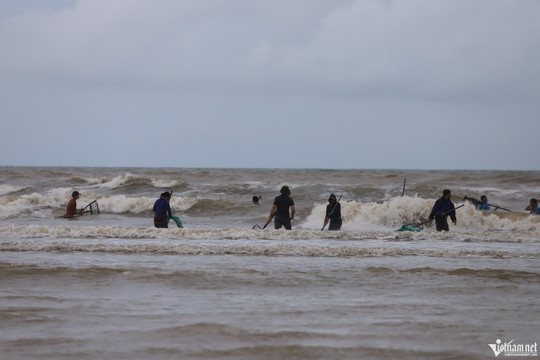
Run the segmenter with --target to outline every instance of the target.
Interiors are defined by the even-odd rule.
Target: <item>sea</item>
[[[21,167],[0,167],[0,359],[490,359],[521,356],[534,357],[532,346],[540,341],[540,217],[524,210],[532,197],[540,198],[540,171],[519,171],[251,169]],[[404,224],[424,221],[444,189],[450,189],[456,207],[457,225],[450,223],[450,231],[439,233],[430,225],[418,232],[398,231]],[[290,187],[296,210],[292,231],[275,230],[272,224],[262,231],[274,200],[283,184]],[[164,191],[172,192],[171,209],[183,221],[184,229],[171,222],[168,229],[153,228],[153,204]],[[341,197],[343,224],[341,231],[322,230],[329,194]],[[80,192],[79,209],[95,200],[94,211],[72,219],[61,218],[74,189]],[[480,211],[464,197],[477,199],[486,194],[489,203],[511,210]],[[498,353],[493,349],[504,344],[530,345],[528,353]],[[252,205],[252,196],[261,196],[260,205]]]

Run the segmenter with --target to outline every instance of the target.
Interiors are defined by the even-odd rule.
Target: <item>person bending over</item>
[[[167,214],[172,218],[172,214],[169,202],[171,196],[169,192],[163,192],[160,197],[155,203],[153,207],[154,215],[154,224],[156,228],[168,228],[168,221]]]

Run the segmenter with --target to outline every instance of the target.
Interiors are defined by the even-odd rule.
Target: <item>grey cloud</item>
[[[533,0],[512,1],[350,0],[300,0],[296,1],[200,0],[116,1],[94,0],[36,2],[8,0],[0,4],[0,102],[5,132],[0,135],[0,150],[19,149],[15,158],[0,163],[70,163],[83,157],[94,165],[132,162],[147,165],[156,159],[139,144],[158,142],[158,124],[171,130],[166,136],[172,150],[181,153],[193,151],[188,165],[253,166],[265,158],[267,166],[308,167],[373,167],[536,168],[539,161],[523,155],[538,129],[540,86],[540,2]],[[76,143],[69,136],[70,125],[84,128],[86,134],[102,141],[104,150],[90,153],[77,149],[63,160],[62,147]],[[40,149],[39,158],[17,144],[10,135],[29,129],[40,129],[31,136]],[[474,152],[479,133],[499,144],[486,159]],[[442,159],[429,150],[445,146],[448,139],[462,143]],[[341,140],[330,154],[322,145],[336,133]],[[46,141],[39,135],[49,130],[55,142]],[[276,132],[287,129],[276,145]],[[291,156],[290,145],[302,150]],[[240,143],[249,146],[250,152],[238,147]],[[254,133],[261,134],[258,139],[249,136]],[[426,157],[416,161],[422,151]],[[178,139],[178,134],[192,135]],[[321,159],[335,159],[331,164]]]

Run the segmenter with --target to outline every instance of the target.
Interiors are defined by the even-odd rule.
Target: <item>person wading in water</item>
[[[272,220],[275,216],[274,224],[276,229],[280,229],[282,226],[287,230],[291,230],[292,226],[290,221],[294,219],[295,211],[294,200],[290,196],[291,192],[288,186],[283,186],[280,191],[281,195],[275,197],[273,205],[271,209],[270,214],[263,228],[264,229]],[[291,211],[289,215],[289,207]]]
[[[449,231],[449,226],[447,220],[447,218],[449,215],[454,225],[458,224],[457,223],[457,219],[455,213],[455,207],[451,200],[451,191],[446,188],[443,192],[443,196],[436,201],[429,216],[429,220],[432,221],[434,218],[436,222],[436,227],[437,231]]]

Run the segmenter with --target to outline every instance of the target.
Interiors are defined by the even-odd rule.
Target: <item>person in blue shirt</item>
[[[457,219],[455,213],[455,207],[451,200],[451,191],[446,188],[443,192],[443,196],[436,201],[429,216],[429,221],[436,220],[436,227],[437,231],[449,231],[449,226],[447,220],[447,218],[449,215],[454,225],[458,224],[457,223]]]
[[[171,196],[169,192],[163,192],[160,197],[155,203],[153,207],[154,217],[154,224],[156,228],[168,228],[168,221],[167,214],[172,218],[172,214],[169,202]]]
[[[529,207],[528,205],[525,209],[525,210],[530,211],[530,214],[536,214],[540,215],[540,208],[538,205],[538,201],[536,198],[532,198],[530,201]]]
[[[477,210],[491,210],[491,206],[492,205],[488,204],[488,200],[486,196],[487,195],[482,195],[480,199],[481,201],[481,203],[477,205]],[[498,210],[500,208],[497,206],[495,206],[494,211]]]

